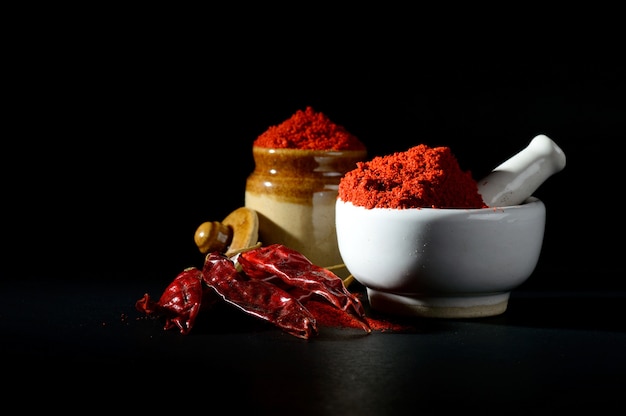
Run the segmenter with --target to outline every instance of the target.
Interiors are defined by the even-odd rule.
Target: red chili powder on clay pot
[[[449,147],[431,147],[421,144],[411,148],[404,152],[397,152],[389,155],[376,157],[367,162],[358,162],[355,169],[346,173],[341,179],[338,191],[339,199],[368,209],[375,208],[392,208],[397,209],[420,208],[483,208],[487,207],[478,191],[477,184],[469,171],[462,171],[456,158]]]
[[[309,105],[304,111],[299,110],[288,119],[280,124],[270,127],[253,142],[253,146],[267,148],[297,149],[312,150],[365,150],[365,145],[355,136],[350,133],[343,127],[332,122],[324,113],[314,111]]]

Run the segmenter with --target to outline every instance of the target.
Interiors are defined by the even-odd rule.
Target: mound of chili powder
[[[332,122],[324,113],[314,111],[310,106],[303,110],[299,110],[288,119],[280,124],[270,127],[253,141],[253,146],[267,148],[280,148],[312,150],[365,150],[365,146],[357,137],[350,133],[343,127]]]
[[[346,173],[342,178],[339,185],[338,196],[343,201],[367,208],[392,208],[396,209],[419,208],[483,208],[487,207],[478,191],[477,184],[470,171],[462,171],[456,158],[449,147],[431,147],[421,144],[411,148],[404,152],[397,152],[389,155],[376,157],[367,162],[358,162],[355,169]]]

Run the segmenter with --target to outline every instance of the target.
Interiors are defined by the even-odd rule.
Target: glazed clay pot
[[[315,264],[324,267],[344,264],[338,248],[335,224],[335,205],[337,198],[339,181],[346,172],[355,168],[357,162],[365,160],[366,150],[334,151],[322,150],[278,149],[252,146],[255,168],[246,181],[245,206],[255,210],[259,217],[259,241],[264,245],[279,243],[299,251]]]

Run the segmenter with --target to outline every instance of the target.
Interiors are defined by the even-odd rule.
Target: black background
[[[250,143],[270,126],[281,123],[298,110],[311,106],[359,137],[367,146],[370,157],[403,150],[420,143],[450,146],[462,166],[479,179],[503,161],[524,148],[536,134],[547,134],[563,149],[568,160],[565,169],[547,180],[535,194],[547,205],[547,223],[540,263],[525,288],[574,290],[623,288],[620,202],[625,111],[623,98],[625,66],[614,48],[617,33],[585,31],[577,27],[551,30],[538,21],[528,26],[544,28],[539,39],[502,35],[508,21],[481,30],[450,32],[453,25],[425,31],[426,15],[412,24],[410,16],[386,30],[375,21],[375,10],[365,18],[354,19],[345,14],[332,13],[324,23],[253,19],[218,28],[222,13],[205,13],[206,22],[138,14],[101,17],[91,13],[81,20],[46,20],[44,12],[36,22],[15,32],[14,58],[5,64],[12,72],[6,83],[10,91],[3,167],[5,192],[5,272],[16,278],[27,275],[83,278],[85,272],[104,279],[132,279],[137,276],[168,282],[183,268],[200,264],[202,259],[192,239],[196,228],[204,221],[219,220],[244,203],[245,180],[254,168]]]
[[[202,6],[198,10],[156,6],[30,6],[5,12],[3,60],[3,213],[0,300],[0,351],[7,361],[9,392],[59,392],[46,397],[45,407],[67,409],[87,403],[114,410],[174,407],[185,412],[191,402],[212,408],[216,404],[268,414],[382,414],[407,409],[429,414],[472,408],[483,413],[550,414],[589,407],[594,412],[621,404],[624,388],[623,254],[622,187],[626,108],[623,54],[621,13],[568,4],[552,16],[544,7],[519,6],[461,10],[456,6],[438,12],[408,3],[408,8],[377,4],[336,7],[294,3],[273,8],[267,5]],[[220,220],[244,203],[245,180],[253,169],[251,144],[258,135],[309,105],[358,136],[367,146],[371,157],[401,151],[420,143],[450,146],[460,163],[478,179],[543,133],[552,138],[566,153],[567,167],[547,180],[535,193],[547,206],[547,223],[540,261],[530,279],[514,292],[507,313],[486,319],[417,321],[414,333],[373,333],[369,337],[328,327],[309,343],[235,313],[211,315],[188,336],[163,329],[161,321],[142,319],[132,306],[144,292],[156,296],[184,268],[202,263],[192,236],[202,221]]]

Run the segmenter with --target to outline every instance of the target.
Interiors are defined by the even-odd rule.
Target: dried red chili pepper
[[[147,293],[140,299],[136,302],[135,306],[138,311],[145,313],[150,316],[164,316],[166,320],[164,327],[165,331],[174,328],[179,328],[181,334],[187,334],[192,328],[203,303],[202,271],[194,267],[186,269],[178,275],[167,287],[161,296],[158,302],[153,301]]]
[[[237,260],[246,275],[254,279],[270,279],[275,276],[279,278],[286,284],[305,290],[307,294],[316,293],[336,307],[354,316],[366,332],[372,332],[360,300],[346,289],[341,279],[329,270],[314,264],[306,257],[297,251],[280,244],[273,244],[268,246],[261,247],[241,253]]]
[[[290,334],[306,340],[317,333],[316,321],[312,314],[294,297],[282,289],[272,284],[262,280],[254,280],[239,272],[231,259],[217,252],[212,252],[207,255],[202,271],[203,281],[223,298],[227,302],[250,314],[270,322]]]

